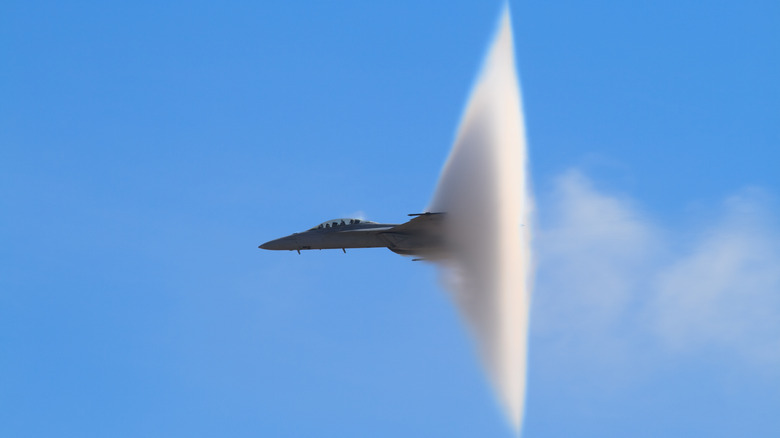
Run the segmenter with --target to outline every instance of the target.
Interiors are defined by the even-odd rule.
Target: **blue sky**
[[[360,215],[378,221],[399,222],[427,205],[500,9],[501,2],[319,2],[58,3],[10,1],[0,6],[0,363],[0,436],[511,436],[485,381],[463,328],[431,268],[383,250],[281,253],[259,251],[258,244],[334,217]],[[777,200],[780,189],[780,57],[777,2],[558,2],[511,3],[539,218],[539,276],[534,301],[525,436],[768,436],[780,429],[780,326],[780,263]]]

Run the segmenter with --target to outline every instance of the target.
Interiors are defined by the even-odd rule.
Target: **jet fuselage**
[[[293,234],[264,243],[258,248],[270,250],[288,250],[295,251],[319,249],[335,249],[385,247],[399,254],[432,257],[441,250],[442,245],[438,237],[439,233],[433,228],[438,228],[439,220],[431,220],[432,217],[438,217],[439,213],[424,213],[403,224],[386,224],[350,218],[330,220],[306,231]]]

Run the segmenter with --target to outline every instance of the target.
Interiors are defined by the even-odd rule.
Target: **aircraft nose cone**
[[[297,248],[296,241],[295,239],[289,236],[283,238],[277,239],[264,243],[258,247],[261,249],[272,250],[292,250]]]
[[[275,240],[269,241],[264,243],[259,246],[260,249],[271,250],[277,250],[282,249],[282,246],[279,238]]]

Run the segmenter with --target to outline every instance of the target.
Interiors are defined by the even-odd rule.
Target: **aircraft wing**
[[[432,234],[437,233],[441,230],[442,224],[444,217],[444,213],[424,213],[420,214],[409,214],[416,217],[402,224],[396,226],[386,231],[389,233],[411,233],[415,234],[420,233]]]

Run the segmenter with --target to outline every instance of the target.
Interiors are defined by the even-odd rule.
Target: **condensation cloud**
[[[465,110],[454,143],[428,210],[447,213],[446,228],[452,257],[441,264],[445,285],[470,329],[488,376],[509,419],[516,431],[521,430],[525,389],[527,337],[531,283],[530,218],[532,203],[528,185],[526,144],[520,94],[514,60],[513,40],[509,10],[505,7],[499,26]]]

